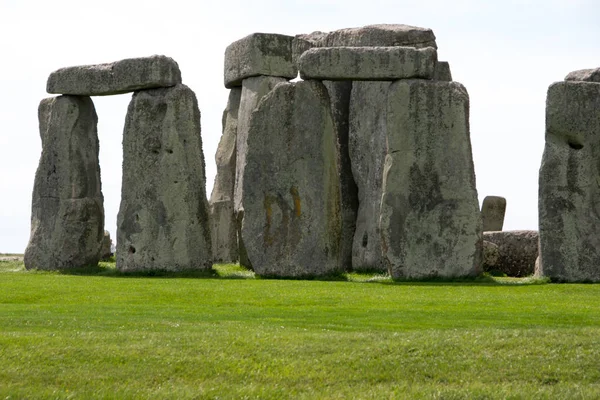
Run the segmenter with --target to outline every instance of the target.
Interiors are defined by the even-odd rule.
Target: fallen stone
[[[502,231],[506,208],[506,199],[499,196],[486,196],[483,201],[481,215],[482,215],[483,229],[484,232],[493,231]]]
[[[112,248],[112,242],[109,231],[104,231],[100,256],[101,260],[108,260],[113,255]]]
[[[501,272],[511,277],[526,277],[534,274],[536,258],[538,257],[538,231],[522,230],[524,231],[505,231],[483,232],[484,243],[487,242],[494,244],[498,247],[498,258],[496,262],[492,264],[489,260],[484,258],[484,263],[483,268],[485,272],[496,271]]]
[[[394,279],[410,278],[474,276],[480,272],[482,251],[481,223],[469,133],[469,98],[466,90],[460,83],[419,80],[402,80],[393,83],[388,91],[387,124],[387,136],[388,150],[384,167],[380,225],[384,258]]]
[[[452,81],[452,76],[450,68],[449,63],[445,61],[438,61],[436,64],[434,71],[433,78],[434,80],[445,81]]]
[[[554,280],[571,282],[582,281],[600,281],[600,210],[598,200],[600,196],[600,146],[600,83],[567,81],[552,84],[548,90],[546,104],[546,136],[545,147],[539,174],[539,228],[542,261],[541,274]]]
[[[168,270],[173,271],[210,269],[212,265],[211,236],[205,188],[205,169],[200,126],[200,114],[195,94],[186,85],[178,85],[171,88],[140,91],[134,94],[128,108],[123,137],[123,173],[121,202],[117,222],[117,269],[124,271]]]
[[[352,249],[352,264],[354,270],[364,270],[387,271],[387,266],[383,260],[380,229],[379,229],[383,171],[387,149],[386,143],[387,105],[387,97],[391,82],[370,82],[358,81],[353,83],[350,103],[349,132],[349,151],[354,179],[358,188],[358,209]]]
[[[600,83],[600,67],[595,69],[587,69],[579,70],[571,72],[565,77],[565,81],[580,81]]]
[[[373,80],[378,81],[414,78],[432,79],[437,61],[437,51],[431,47],[420,49],[416,49],[412,47],[326,47],[324,48],[313,48],[303,53],[298,60],[300,75],[302,79],[336,80]]]
[[[497,244],[490,242],[486,240],[483,240],[483,254],[482,263],[484,271],[491,271],[496,269],[500,260],[500,256],[499,247]]]
[[[41,100],[38,112],[40,134],[42,142],[42,153],[36,173],[33,192],[31,226],[31,236],[24,255],[24,261],[26,269],[56,270],[77,268],[98,264],[104,232],[104,214],[98,154],[99,150],[97,131],[97,115],[91,98],[76,96],[60,96]]]
[[[238,232],[238,245],[239,261],[241,265],[249,268],[253,268],[246,256],[246,251],[241,233],[241,223],[243,219],[244,208],[243,203],[242,189],[244,184],[244,170],[246,165],[247,142],[250,119],[253,111],[257,106],[262,98],[272,90],[277,84],[287,82],[287,80],[283,78],[264,76],[245,78],[242,85],[242,91],[238,116],[236,146],[236,167],[234,191],[234,212],[236,220],[236,228]]]
[[[333,123],[327,90],[323,84],[315,81],[304,81],[293,84],[280,84],[264,97],[252,115],[248,132],[246,162],[243,183],[243,196],[244,212],[241,231],[248,257],[256,273],[265,276],[290,277],[321,276],[341,272],[340,251],[341,222],[339,181],[336,163],[336,146]]]
[[[227,47],[225,53],[224,76],[225,87],[230,88],[242,85],[242,81],[247,78],[257,76],[268,76],[281,77],[289,79],[297,78],[297,70],[292,59],[292,43],[293,37],[279,34],[255,33],[234,42]]]
[[[127,59],[107,64],[87,65],[62,68],[50,74],[47,83],[47,92],[54,94],[64,94],[92,96],[97,95],[115,95],[139,90],[173,86],[181,83],[181,73],[177,63],[171,58],[160,55],[156,55],[149,57]]]
[[[238,258],[237,233],[233,203],[236,166],[236,148],[238,117],[242,88],[235,88],[230,91],[228,103],[223,115],[223,131],[215,157],[217,171],[210,200],[210,213],[212,224],[212,243],[213,255],[216,262],[236,262]]]

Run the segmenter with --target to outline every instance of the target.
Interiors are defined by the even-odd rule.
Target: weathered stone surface
[[[600,195],[600,103],[600,84],[596,83],[567,81],[555,83],[549,87],[546,103],[546,142],[539,175],[539,218],[542,270],[542,275],[561,281],[600,281]]]
[[[400,24],[380,24],[378,25],[372,25],[356,28],[347,28],[327,33],[318,31],[310,34],[302,34],[294,36],[292,47],[293,58],[295,65],[302,54],[310,48],[319,47],[357,47],[400,46],[420,48],[429,47],[437,48],[434,34],[432,30],[427,28],[423,28]]]
[[[337,162],[340,185],[342,223],[340,247],[341,261],[343,267],[347,270],[352,270],[352,249],[353,241],[356,225],[356,220],[358,208],[358,189],[354,180],[349,152],[349,128],[350,100],[352,88],[352,81],[323,81],[330,97],[331,109],[334,125],[334,130],[337,143]]]
[[[499,262],[500,258],[499,246],[486,240],[483,240],[483,251],[482,264],[485,271],[495,270],[495,269]]]
[[[110,236],[110,232],[105,230],[104,232],[101,249],[100,258],[103,260],[111,259],[109,258],[113,255],[112,248],[112,241]]]
[[[306,51],[301,55],[298,62],[301,79],[340,80],[374,80],[378,81],[414,78],[432,79],[437,61],[437,51],[432,47],[418,49],[411,47],[326,47],[322,48],[313,48]]]
[[[233,88],[230,92],[227,106],[223,114],[223,131],[215,157],[217,172],[210,200],[211,231],[213,255],[216,262],[234,262],[238,260],[238,255],[236,227],[233,204],[236,166],[236,148],[238,117],[242,88]]]
[[[381,206],[381,219],[382,245],[384,257],[393,278],[449,277],[475,275],[480,271],[482,246],[481,231],[482,226],[478,203],[469,132],[469,99],[465,88],[457,82],[448,82],[417,80],[403,80],[392,83],[388,92],[387,129],[388,153],[385,160]]]
[[[252,116],[248,132],[246,162],[243,183],[243,195],[244,213],[241,231],[248,257],[256,273],[260,275],[288,277],[317,276],[341,272],[340,245],[341,224],[339,179],[336,164],[336,146],[333,121],[327,91],[324,85],[314,80],[278,85],[262,99]]]
[[[484,232],[493,231],[502,231],[506,208],[506,199],[499,196],[486,196],[483,201],[481,215],[482,215],[483,229]]]
[[[234,42],[227,47],[225,52],[224,75],[225,88],[230,88],[242,85],[242,81],[247,78],[257,76],[271,76],[292,79],[297,76],[297,70],[292,60],[292,43],[293,37],[279,34],[258,33],[254,33]]]
[[[55,94],[88,95],[111,95],[132,92],[138,90],[172,86],[181,83],[181,73],[177,63],[171,58],[160,55],[148,57],[127,59],[107,64],[87,65],[62,68],[50,74],[47,83],[47,92]]]
[[[383,261],[381,242],[381,235],[379,227],[383,172],[386,153],[387,95],[392,82],[370,82],[358,81],[353,83],[350,105],[349,130],[349,151],[354,179],[358,188],[359,204],[352,250],[352,265],[355,270],[372,270],[385,271],[388,267]]]
[[[209,269],[212,265],[211,236],[205,188],[205,169],[200,126],[200,114],[195,94],[186,85],[178,85],[172,88],[135,92],[128,109],[123,136],[123,173],[121,202],[117,224],[117,268],[122,271],[161,270],[190,270]]]
[[[38,111],[40,135],[42,142],[42,152],[35,178],[32,205],[31,232],[30,240],[24,255],[24,262],[27,269],[40,269],[47,270],[76,268],[91,265],[96,265],[99,260],[104,230],[104,215],[98,155],[97,117],[93,102],[89,97],[71,96],[60,96],[42,100]]]
[[[565,77],[565,81],[584,81],[591,82],[600,83],[600,67],[595,69],[587,69],[579,70],[571,72]]]
[[[236,219],[236,225],[238,232],[238,246],[239,260],[240,264],[248,268],[252,268],[251,264],[246,256],[246,252],[240,230],[244,211],[242,194],[243,190],[244,170],[246,166],[246,162],[248,131],[251,116],[253,111],[257,106],[260,100],[274,88],[279,83],[288,82],[283,78],[264,76],[245,78],[242,85],[242,91],[238,116],[236,146],[236,167],[234,191],[234,212]]]
[[[532,275],[534,271],[536,259],[538,256],[538,231],[522,230],[524,231],[505,231],[483,232],[484,243],[487,242],[494,244],[498,247],[498,258],[495,263],[491,263],[489,259],[484,258],[483,270],[487,272],[492,270],[501,272],[512,277],[523,277]]]
[[[436,64],[433,77],[434,80],[445,81],[452,81],[452,76],[450,67],[448,62],[444,61],[438,61]]]

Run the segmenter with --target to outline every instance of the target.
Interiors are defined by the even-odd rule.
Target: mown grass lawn
[[[351,274],[342,281],[255,280],[251,273],[231,266],[219,266],[214,276],[123,276],[114,272],[108,264],[98,271],[84,275],[26,272],[18,261],[0,262],[0,398],[235,398],[373,398],[481,399],[530,398],[600,399],[600,285],[546,284],[531,280],[491,279],[458,283],[394,283],[383,277]]]

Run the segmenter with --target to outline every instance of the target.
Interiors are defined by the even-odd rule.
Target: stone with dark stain
[[[481,212],[484,232],[493,231],[502,231],[506,209],[506,199],[499,196],[486,196],[482,204],[482,208]]]
[[[538,256],[538,231],[523,230],[521,231],[496,231],[484,232],[483,237],[484,241],[493,244],[497,247],[497,257],[493,259],[489,257],[484,258],[483,270],[486,272],[500,272],[512,277],[526,277],[534,274],[536,260]]]

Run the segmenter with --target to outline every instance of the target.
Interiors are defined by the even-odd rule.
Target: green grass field
[[[600,285],[551,284],[533,280],[487,278],[471,282],[393,283],[387,277],[353,274],[329,281],[271,280],[253,278],[252,273],[233,266],[218,266],[215,273],[192,276],[124,276],[114,271],[114,265],[104,263],[100,269],[73,274],[25,272],[21,262],[0,261],[0,398],[14,399],[27,398],[186,398],[251,399],[321,398],[530,399],[600,399]]]

